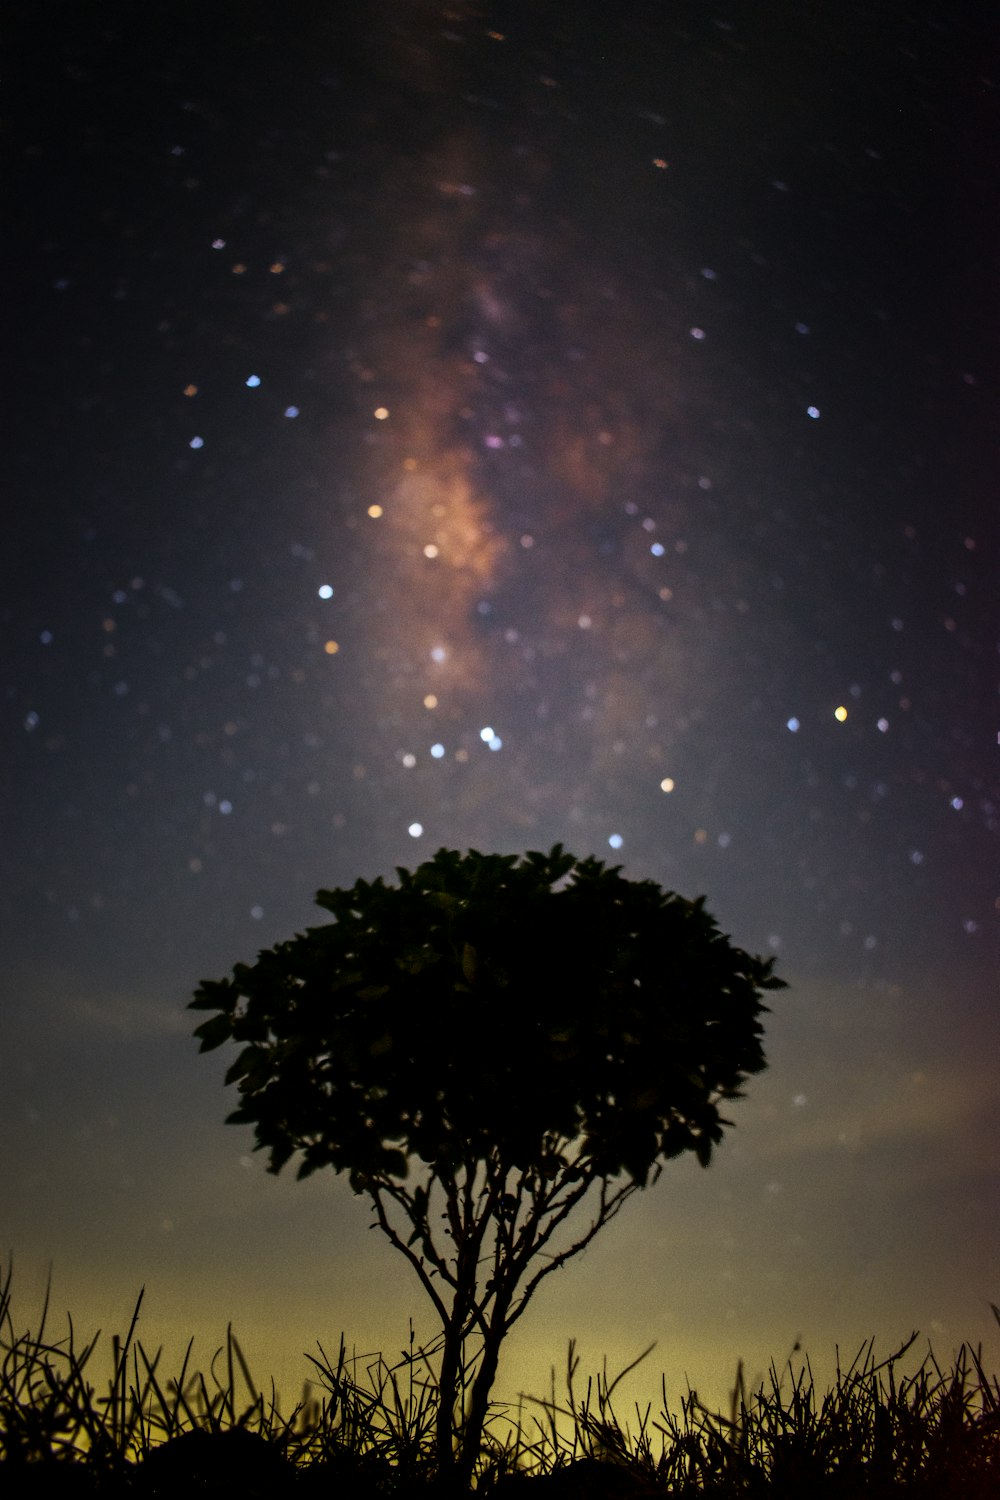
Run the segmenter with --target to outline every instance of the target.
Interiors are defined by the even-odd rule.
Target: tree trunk
[[[442,1477],[451,1471],[455,1463],[456,1408],[459,1397],[459,1379],[463,1347],[462,1320],[458,1308],[453,1306],[451,1318],[445,1328],[439,1387],[439,1403],[436,1421],[436,1449],[438,1472]]]
[[[491,1336],[484,1346],[481,1366],[474,1381],[469,1409],[463,1426],[460,1449],[457,1460],[457,1477],[460,1489],[464,1491],[469,1489],[476,1461],[480,1451],[485,1422],[489,1407],[489,1398],[498,1368],[499,1351],[502,1334],[496,1335],[491,1329]]]
[[[457,1477],[461,1491],[468,1491],[482,1443],[485,1422],[489,1408],[489,1399],[498,1369],[500,1346],[507,1330],[506,1317],[517,1279],[516,1274],[498,1295],[494,1305],[488,1333],[484,1338],[481,1363],[473,1383],[469,1408],[463,1424],[460,1448],[457,1461]]]

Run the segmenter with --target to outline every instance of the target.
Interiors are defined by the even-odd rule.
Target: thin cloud
[[[58,966],[37,964],[22,967],[11,987],[11,998],[7,1007],[6,1024],[13,1030],[25,1026],[37,1039],[41,1020],[63,1032],[79,1030],[131,1040],[149,1037],[186,1034],[193,1028],[182,1004],[169,1006],[127,990],[90,991],[66,969]]]

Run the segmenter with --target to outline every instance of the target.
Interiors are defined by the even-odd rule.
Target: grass
[[[91,1378],[100,1334],[81,1343],[70,1319],[65,1337],[48,1338],[49,1293],[35,1332],[15,1331],[9,1268],[0,1284],[0,1492],[13,1500],[44,1477],[45,1493],[81,1495],[277,1497],[313,1491],[347,1500],[431,1493],[446,1488],[433,1463],[436,1347],[413,1347],[394,1366],[375,1356],[348,1356],[343,1339],[334,1359],[320,1347],[302,1400],[284,1416],[272,1384],[268,1395],[255,1383],[231,1326],[206,1375],[192,1368],[190,1342],[178,1373],[168,1378],[135,1335],[141,1292],[127,1334],[111,1338],[110,1369],[100,1387]],[[781,1497],[826,1500],[897,1496],[912,1500],[988,1500],[1000,1493],[1000,1380],[986,1373],[980,1351],[963,1344],[952,1369],[942,1370],[931,1350],[907,1375],[904,1364],[918,1335],[880,1361],[868,1341],[826,1394],[818,1394],[809,1366],[774,1368],[758,1388],[748,1392],[739,1364],[727,1412],[712,1412],[690,1388],[677,1411],[669,1410],[663,1380],[661,1410],[635,1408],[632,1420],[621,1420],[613,1405],[614,1388],[639,1360],[610,1381],[606,1369],[579,1390],[579,1361],[570,1342],[563,1397],[557,1397],[554,1370],[548,1398],[525,1398],[514,1421],[497,1408],[491,1417],[476,1473],[476,1490],[506,1500],[554,1492],[560,1500],[636,1500],[657,1495],[678,1500]]]

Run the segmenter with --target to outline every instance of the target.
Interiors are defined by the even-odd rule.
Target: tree
[[[583,1250],[634,1193],[659,1177],[663,1161],[691,1150],[706,1167],[727,1123],[718,1105],[736,1097],[746,1076],[764,1069],[760,991],[784,987],[767,961],[732,946],[703,906],[591,859],[579,859],[557,847],[519,857],[444,850],[390,886],[381,879],[317,893],[316,902],[335,919],[260,953],[256,965],[236,965],[231,978],[202,982],[190,1007],[219,1012],[195,1029],[204,1052],[230,1040],[245,1044],[225,1076],[242,1097],[228,1121],[251,1124],[275,1174],[299,1151],[299,1178],[329,1164],[372,1202],[376,1224],[413,1267],[441,1320],[443,1330],[436,1437],[438,1468],[467,1486],[478,1454],[502,1340],[545,1277]],[[589,1201],[591,1223],[574,1241],[563,1244],[556,1233]],[[462,1371],[479,1362],[467,1396]],[[475,1338],[476,1356],[466,1363],[466,1341]]]

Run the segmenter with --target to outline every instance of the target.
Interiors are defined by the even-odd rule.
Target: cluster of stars
[[[393,775],[438,765],[420,828],[446,828],[453,807],[516,808],[522,831],[564,813],[610,847],[642,853],[645,818],[663,840],[737,852],[731,828],[748,818],[738,777],[714,807],[715,773],[699,769],[688,745],[736,712],[758,759],[780,754],[781,726],[797,738],[791,768],[810,823],[824,822],[818,784],[841,787],[860,802],[859,817],[899,794],[899,776],[864,770],[865,757],[893,754],[926,704],[918,672],[891,671],[892,696],[853,686],[842,702],[816,692],[818,677],[800,661],[769,687],[767,634],[780,613],[760,597],[764,570],[794,629],[814,631],[819,655],[837,656],[822,624],[793,621],[796,569],[819,577],[827,557],[810,543],[764,569],[752,550],[778,544],[791,501],[756,493],[754,442],[771,412],[784,412],[789,452],[806,477],[844,403],[830,380],[833,318],[818,279],[783,288],[771,257],[747,227],[697,246],[679,239],[675,266],[622,276],[608,232],[581,257],[561,226],[573,217],[538,210],[535,185],[558,175],[542,130],[537,144],[515,148],[506,169],[522,180],[499,198],[473,138],[387,174],[379,199],[395,204],[349,252],[374,289],[356,329],[331,322],[328,292],[346,273],[327,248],[251,236],[237,223],[201,226],[204,263],[255,311],[229,342],[242,351],[226,372],[184,358],[176,388],[185,399],[175,439],[211,452],[193,475],[267,418],[298,419],[305,380],[338,359],[357,389],[334,430],[350,499],[336,499],[328,458],[311,482],[330,501],[305,553],[338,580],[311,584],[328,613],[311,615],[291,586],[280,593],[288,622],[241,656],[232,681],[257,695],[300,688],[311,725],[285,738],[313,754],[335,742],[340,692],[379,723],[371,744],[350,754],[353,778],[386,802]],[[622,152],[644,165],[649,203],[661,214],[691,168],[669,108],[653,97],[631,105]],[[118,589],[102,626],[100,690],[126,710],[149,708],[134,625],[120,631],[116,616],[129,594]],[[236,654],[222,632],[210,632],[175,673],[185,685],[219,680]],[[943,792],[951,813],[995,825],[992,793],[956,775]],[[322,337],[296,373],[269,337],[303,313]],[[769,307],[766,359],[739,345],[739,307]],[[542,110],[585,131],[585,115],[565,115],[576,84],[545,72]],[[971,593],[960,575],[938,624],[958,643]],[[310,422],[288,434],[288,475],[309,469]],[[914,631],[909,605],[894,600],[883,616],[901,646]],[[245,728],[196,732],[228,753],[245,743]],[[51,710],[26,703],[24,730],[41,744]],[[334,765],[301,781],[320,800],[339,779]],[[334,185],[345,153],[324,147],[319,172]],[[226,604],[261,582],[234,575],[221,589]],[[413,703],[438,714],[434,738],[412,720]],[[763,173],[759,184],[788,201],[795,183]],[[740,673],[754,684],[733,708],[721,706]],[[512,751],[492,759],[505,742],[485,718],[496,712]],[[752,373],[720,393],[729,365]],[[180,594],[158,584],[156,599],[181,609]],[[237,800],[222,796],[206,806],[227,817]],[[802,414],[819,428],[806,445],[798,435]],[[359,541],[354,516],[380,522]],[[725,653],[746,651],[729,679]],[[408,790],[392,817],[406,825]],[[475,28],[461,27],[452,38],[468,45]],[[975,553],[974,537],[961,535],[964,557]],[[235,386],[234,415],[219,401]],[[518,791],[503,794],[517,765]],[[473,117],[487,105],[470,94]],[[176,728],[160,749],[184,739]]]

